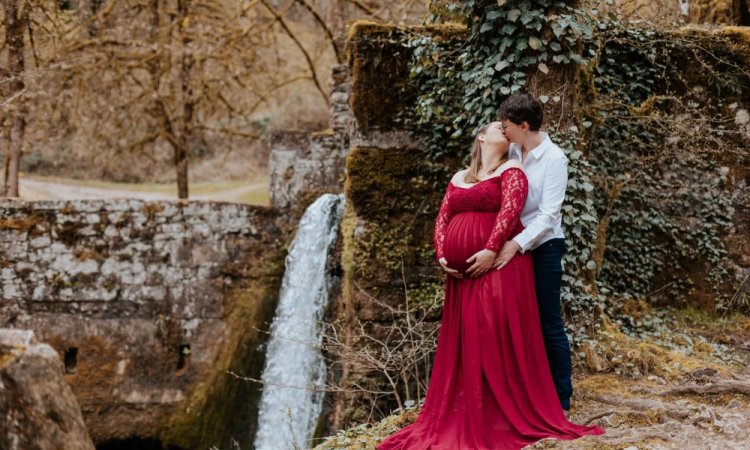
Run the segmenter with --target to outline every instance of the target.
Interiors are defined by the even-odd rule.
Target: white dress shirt
[[[547,133],[541,133],[544,138],[541,144],[528,153],[522,163],[523,169],[528,179],[529,188],[528,196],[520,217],[525,229],[512,239],[521,247],[521,253],[534,249],[550,239],[557,238],[563,238],[561,207],[565,196],[568,176],[568,160],[563,151],[551,141]],[[522,153],[520,144],[511,144],[509,151],[509,158],[521,161]]]

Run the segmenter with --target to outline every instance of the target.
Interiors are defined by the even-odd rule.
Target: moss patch
[[[434,190],[428,183],[420,151],[408,148],[400,149],[353,148],[347,161],[347,179],[345,185],[346,196],[356,219],[348,218],[349,226],[354,228],[350,238],[354,240],[347,247],[350,251],[350,262],[344,266],[354,270],[355,276],[368,286],[368,279],[386,286],[391,281],[400,280],[402,266],[408,279],[414,275],[413,270],[419,267],[429,267],[434,265],[434,253],[432,249],[432,234],[435,215],[443,194]]]
[[[352,78],[352,89],[350,104],[358,125],[365,133],[373,128],[384,129],[392,129],[396,124],[396,119],[400,113],[413,104],[416,94],[409,82],[409,65],[411,58],[411,50],[404,45],[408,36],[418,33],[426,33],[436,37],[445,37],[466,32],[464,26],[457,24],[451,24],[429,27],[410,27],[390,26],[368,21],[358,21],[352,25],[347,40],[347,52]]]
[[[227,293],[224,319],[228,332],[224,337],[224,344],[214,363],[198,376],[199,381],[182,410],[175,413],[158,438],[165,444],[187,448],[231,448],[233,439],[240,443],[241,448],[250,447],[257,420],[257,405],[263,388],[252,382],[240,379],[232,374],[259,379],[265,362],[265,354],[259,348],[268,336],[261,330],[266,330],[273,318],[283,271],[284,250],[278,248],[259,257],[259,253],[247,252],[253,260],[246,263],[243,268],[234,267],[251,276],[245,284]]]

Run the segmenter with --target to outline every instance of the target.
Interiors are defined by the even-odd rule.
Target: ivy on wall
[[[593,9],[582,10],[570,2],[543,0],[502,1],[464,0],[459,2],[434,2],[432,20],[463,20],[467,25],[468,37],[458,36],[448,39],[436,39],[432,36],[415,35],[405,44],[412,49],[411,80],[417,92],[416,107],[402,118],[406,125],[417,130],[427,146],[428,159],[435,177],[436,188],[441,188],[458,165],[466,164],[468,144],[477,127],[496,119],[497,107],[510,95],[525,89],[532,74],[538,71],[548,73],[551,67],[585,63],[579,51],[581,39],[592,39],[593,31],[588,20],[598,13]],[[575,318],[601,304],[601,298],[585,281],[592,278],[595,271],[594,246],[598,221],[592,195],[591,169],[582,152],[578,150],[577,127],[565,130],[548,129],[553,140],[565,149],[570,161],[568,196],[563,212],[569,250],[565,257],[566,273],[564,282],[563,299]],[[541,97],[544,102],[561,101],[557,98]],[[595,322],[588,320],[575,327],[585,327]]]
[[[742,137],[731,127],[735,111],[728,106],[750,88],[750,79],[729,42],[722,37],[627,27],[615,21],[600,22],[597,38],[586,43],[598,56],[591,66],[596,97],[589,109],[588,119],[597,125],[591,128],[590,159],[596,173],[596,203],[599,214],[606,223],[601,229],[602,258],[598,281],[601,286],[618,297],[659,298],[684,301],[701,285],[713,287],[714,306],[723,307],[732,286],[727,254],[722,238],[732,225],[733,207],[725,172],[720,163],[735,160],[726,156],[741,153]]]
[[[442,40],[416,33],[406,40],[412,56],[410,78],[417,93],[416,107],[401,116],[402,123],[417,131],[425,142],[436,189],[443,187],[451,172],[466,162],[471,135],[479,125],[494,120],[497,108],[508,95],[525,89],[533,73],[571,64],[581,68],[580,97],[590,103],[577,105],[583,113],[576,126],[566,129],[547,128],[553,140],[565,150],[570,160],[570,179],[563,214],[568,246],[563,299],[573,319],[605,306],[605,298],[686,298],[698,283],[714,283],[718,307],[726,297],[718,285],[730,276],[722,237],[731,225],[732,203],[721,168],[708,149],[736,147],[736,134],[729,129],[731,114],[723,100],[747,91],[747,73],[730,46],[723,46],[714,37],[685,33],[679,39],[656,30],[630,27],[611,18],[599,18],[597,10],[559,1],[464,0],[434,3],[432,20],[463,20],[469,34]],[[596,322],[586,319],[573,325],[581,331]],[[543,96],[543,103],[558,100]]]

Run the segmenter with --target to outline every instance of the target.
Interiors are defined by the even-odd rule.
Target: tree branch
[[[297,3],[301,5],[313,16],[315,20],[324,31],[326,34],[327,38],[333,49],[335,54],[336,60],[338,64],[343,64],[343,59],[332,32],[320,16],[306,0],[293,0]]]
[[[267,0],[261,0],[261,2],[265,7],[274,17],[284,30],[288,36],[292,39],[303,54],[308,64],[311,74],[311,78],[327,105],[330,106],[329,97],[320,84],[314,64],[309,54],[299,40],[291,30],[284,19],[268,4]]]

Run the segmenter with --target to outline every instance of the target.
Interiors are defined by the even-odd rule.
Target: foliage
[[[416,107],[402,117],[403,124],[416,128],[425,141],[436,188],[467,156],[469,133],[483,123],[494,120],[496,108],[507,95],[525,89],[532,74],[570,64],[586,63],[579,73],[580,96],[590,101],[580,106],[579,125],[564,129],[547,128],[553,140],[565,150],[570,160],[570,179],[563,211],[568,247],[563,299],[573,319],[602,305],[605,297],[644,297],[655,293],[686,297],[697,284],[719,285],[729,274],[723,239],[731,225],[733,210],[725,173],[720,170],[718,151],[737,150],[737,134],[727,127],[733,113],[722,99],[743,93],[749,82],[733,45],[700,33],[671,33],[646,28],[636,29],[614,19],[600,19],[595,8],[587,12],[565,3],[550,1],[495,2],[466,0],[458,2],[438,2],[433,8],[433,20],[462,18],[468,25],[468,35],[439,40],[429,35],[414,35],[406,44],[412,51],[411,81],[417,92]],[[587,320],[574,326],[578,335],[596,322]],[[561,100],[554,96],[539,96],[549,106]],[[688,61],[701,69],[686,73],[684,67]]]
[[[507,2],[480,0],[464,0],[459,3],[449,3],[441,7],[435,5],[432,20],[461,17],[467,23],[469,34],[467,38],[457,37],[452,40],[437,40],[429,36],[416,36],[406,44],[413,50],[412,78],[419,94],[413,116],[406,119],[418,126],[425,137],[429,154],[435,160],[465,154],[466,139],[479,126],[495,119],[496,110],[504,98],[525,88],[531,75],[538,71],[548,73],[550,65],[583,62],[577,48],[580,37],[592,34],[592,28],[581,18],[589,15],[566,2],[546,0]]]
[[[725,126],[733,114],[724,101],[750,87],[745,69],[736,66],[737,55],[721,48],[728,48],[720,38],[671,34],[653,29],[637,29],[614,22],[600,22],[598,39],[587,43],[599,56],[593,69],[593,83],[597,94],[586,119],[594,123],[590,139],[590,161],[595,170],[595,196],[598,213],[607,224],[600,228],[603,257],[597,281],[604,290],[624,297],[645,297],[657,293],[684,300],[696,283],[720,287],[720,281],[728,277],[725,248],[722,239],[732,224],[733,208],[725,174],[717,163],[724,154],[738,151],[737,134]],[[683,69],[686,61],[703,66],[700,73],[689,74]]]
[[[270,129],[318,129],[328,126],[328,89],[325,82],[333,64],[339,63],[329,36],[342,33],[345,23],[366,17],[384,21],[418,22],[425,8],[411,0],[391,2],[378,0],[333,6],[332,2],[300,0],[242,2],[237,0],[63,1],[31,0],[6,2],[23,11],[20,29],[26,64],[19,76],[11,76],[6,63],[2,68],[0,123],[9,129],[13,112],[26,107],[22,171],[86,179],[90,178],[132,182],[173,182],[174,145],[184,148],[190,161],[190,179],[245,179],[247,172],[263,171],[267,163],[267,137]],[[9,48],[6,20],[0,20],[0,56],[7,64]],[[9,138],[6,132],[0,138],[4,148]],[[11,89],[21,80],[24,89]]]
[[[406,44],[412,51],[412,66],[410,76],[418,94],[415,108],[402,118],[405,124],[418,130],[427,147],[428,161],[437,188],[442,186],[459,161],[466,162],[468,142],[475,128],[495,119],[497,107],[509,95],[525,89],[531,76],[537,72],[548,73],[551,67],[583,63],[579,47],[581,37],[591,38],[593,30],[587,20],[597,13],[595,9],[587,12],[567,2],[545,0],[510,2],[466,0],[459,2],[436,2],[431,20],[464,20],[468,27],[468,36],[455,36],[449,39],[437,39],[428,35],[414,35]],[[582,152],[576,150],[578,129],[573,127],[567,130],[549,129],[553,139],[565,150],[570,160],[568,198],[563,212],[568,238],[569,251],[565,257],[566,272],[563,298],[572,313],[591,311],[599,302],[599,297],[585,289],[586,274],[595,268],[593,246],[596,236],[597,219],[592,196],[591,170]],[[560,97],[541,97],[544,102],[560,102]]]

